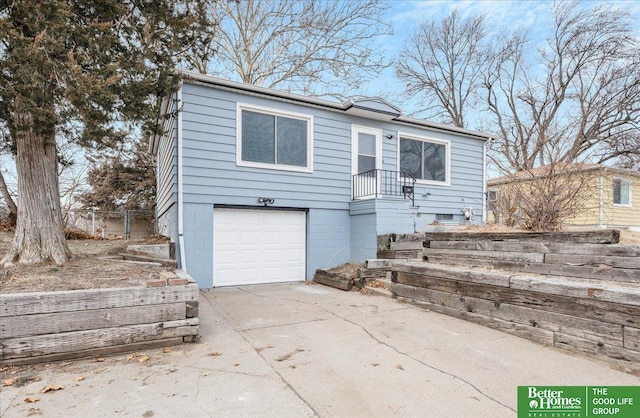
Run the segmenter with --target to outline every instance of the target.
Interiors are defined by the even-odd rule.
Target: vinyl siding
[[[608,226],[626,227],[630,226],[635,227],[640,227],[640,177],[615,173],[608,173],[603,177],[604,211],[604,224]],[[613,205],[613,178],[619,178],[631,181],[630,188],[630,206]]]
[[[601,189],[600,185],[601,177],[600,173],[594,172],[593,178],[589,178],[589,183],[584,187],[585,193],[588,194],[578,214],[573,218],[567,220],[566,225],[594,226],[595,227],[599,226],[601,221],[603,221],[602,225],[606,225],[607,211],[608,213],[606,202],[600,211],[600,196]],[[603,181],[602,186],[602,190],[603,204],[608,199],[606,191],[607,184]]]
[[[213,89],[200,85],[185,83],[183,90],[184,113],[183,117],[184,195],[185,202],[201,203],[207,201],[218,202],[220,197],[228,204],[255,205],[257,197],[267,194],[276,200],[276,206],[347,210],[351,197],[351,124],[382,129],[382,168],[388,170],[398,170],[397,140],[398,132],[451,141],[451,177],[449,186],[416,184],[416,204],[420,213],[460,213],[463,206],[472,206],[480,216],[482,205],[482,162],[483,142],[479,140],[387,122],[369,120],[329,111],[274,101],[268,99]],[[303,173],[236,166],[236,105],[237,101],[278,110],[312,115],[314,119],[313,128],[313,173]],[[392,140],[387,139],[385,135],[394,135]],[[428,191],[430,196],[422,197]]]
[[[346,116],[336,119],[337,114],[269,100],[251,96],[240,96],[230,92],[211,89],[203,86],[185,83],[183,89],[184,114],[183,118],[184,190],[185,202],[201,203],[205,202],[241,205],[255,205],[259,196],[275,198],[276,206],[347,210],[350,197],[350,124]],[[236,166],[236,105],[237,101],[278,110],[314,115],[313,130],[313,173],[306,173]]]
[[[175,242],[177,239],[177,220],[175,216],[177,201],[177,129],[175,116],[170,116],[164,122],[164,126],[165,134],[160,138],[156,158],[157,173],[156,178],[156,208],[158,228],[158,232],[162,235],[168,236]],[[171,115],[175,110],[175,100],[172,99],[171,104],[168,108],[167,115]]]
[[[483,142],[475,139],[424,129],[403,126],[398,129],[401,133],[423,137],[430,139],[450,141],[450,185],[440,185],[415,183],[415,198],[416,212],[420,215],[422,224],[434,222],[436,214],[445,213],[454,215],[454,221],[464,223],[462,212],[463,207],[472,207],[475,213],[474,224],[483,224],[482,213],[483,201],[482,186],[484,181],[483,174]],[[386,148],[388,153],[384,159],[394,159],[395,168],[390,168],[398,171],[397,152],[397,146],[396,143]],[[424,229],[420,228],[419,233]]]
[[[460,214],[462,207],[474,204],[479,213],[482,206],[482,161],[483,141],[396,123],[371,120],[313,106],[305,106],[250,94],[225,90],[185,81],[182,88],[183,111],[182,116],[182,135],[185,253],[188,272],[196,279],[201,287],[211,287],[213,274],[213,228],[214,206],[259,207],[258,197],[267,197],[275,200],[273,208],[307,209],[307,279],[311,279],[317,268],[328,268],[350,261],[361,261],[375,256],[377,234],[392,232],[405,233],[414,231],[416,215],[435,218],[435,214],[444,211]],[[412,209],[410,200],[398,198],[351,202],[351,138],[352,124],[382,130],[382,168],[398,171],[397,138],[398,132],[451,141],[451,178],[448,186],[416,185],[416,207]],[[312,173],[238,166],[236,160],[237,103],[267,108],[277,111],[313,116],[313,160]],[[172,152],[174,159],[163,162],[163,195],[158,198],[165,209],[165,202],[175,201],[175,173],[177,148],[174,142],[167,140],[160,154]]]

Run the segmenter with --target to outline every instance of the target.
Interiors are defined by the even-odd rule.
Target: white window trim
[[[397,162],[396,164],[397,170],[400,174],[400,139],[402,138],[445,145],[446,157],[446,177],[445,181],[428,180],[420,179],[416,179],[416,184],[444,186],[451,186],[451,141],[449,140],[436,139],[417,135],[400,132],[398,132],[397,139]]]
[[[311,115],[279,110],[271,108],[238,102],[236,105],[236,165],[242,167],[246,167],[275,170],[292,171],[294,172],[313,173],[313,116]],[[242,110],[252,111],[269,115],[280,116],[307,121],[307,165],[306,167],[277,164],[262,163],[242,160]]]
[[[374,135],[376,139],[376,169],[381,170],[382,168],[382,130],[380,129],[357,125],[352,125],[351,136],[351,167],[352,175],[357,175],[358,155],[358,133],[362,133]]]
[[[612,199],[612,203],[614,207],[621,207],[628,208],[632,207],[632,187],[633,183],[631,179],[619,177],[613,177],[612,180],[612,193],[611,195]],[[628,204],[624,204],[614,203],[613,200],[614,195],[613,184],[616,180],[618,180],[622,182],[626,182],[629,186],[629,202]]]

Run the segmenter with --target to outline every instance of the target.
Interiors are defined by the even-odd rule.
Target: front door
[[[382,166],[381,153],[381,130],[359,126],[353,126],[352,131],[352,173],[353,177],[352,186],[352,191],[354,199],[370,198],[375,197],[380,193],[380,170]]]

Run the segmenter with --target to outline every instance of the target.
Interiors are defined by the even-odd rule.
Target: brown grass
[[[621,230],[620,242],[621,244],[632,245],[640,247],[640,232],[638,231]]]
[[[73,259],[61,266],[52,264],[24,265],[16,265],[9,268],[0,269],[0,292],[5,293],[69,290],[138,286],[143,285],[147,280],[159,277],[159,273],[171,268],[152,265],[147,263],[136,263],[105,259],[105,257],[123,253],[128,245],[144,243],[157,243],[158,239],[152,240],[67,240],[68,244],[73,254]],[[0,232],[0,255],[4,254],[9,248],[12,238],[12,233],[6,232]]]

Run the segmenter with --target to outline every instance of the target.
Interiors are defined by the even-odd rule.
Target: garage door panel
[[[218,231],[217,237],[221,240],[221,242],[227,245],[236,243],[237,241],[237,234],[233,231]]]
[[[305,280],[306,248],[306,213],[299,211],[228,209],[215,209],[214,214],[214,286],[224,286],[250,284],[301,281]]]

